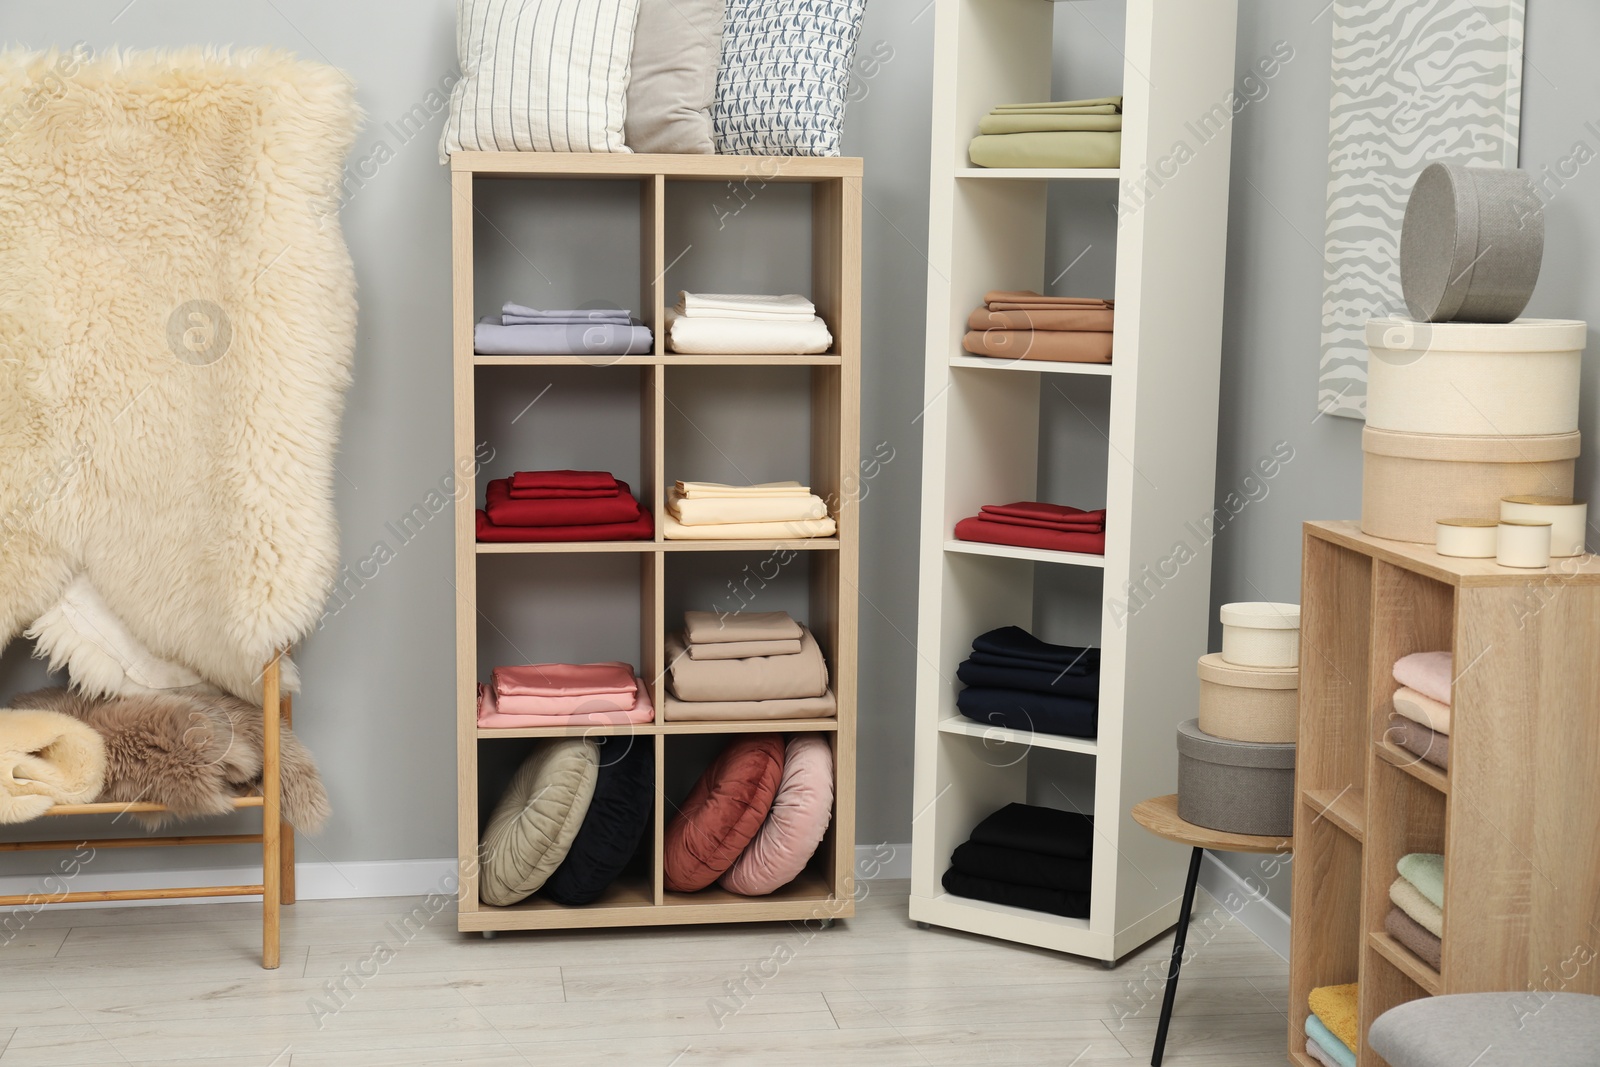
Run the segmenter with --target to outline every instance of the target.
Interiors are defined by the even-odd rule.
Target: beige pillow
[[[625,124],[625,142],[633,151],[644,153],[714,153],[711,109],[714,104],[724,16],[724,0],[639,0],[639,12],[634,40]]]

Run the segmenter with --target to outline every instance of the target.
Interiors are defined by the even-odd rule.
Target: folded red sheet
[[[613,498],[619,495],[617,488],[596,490],[540,488],[526,488],[520,489],[513,486],[510,491],[510,497],[517,500],[568,499],[596,499]]]
[[[647,510],[641,510],[635,521],[623,523],[559,526],[499,526],[491,522],[486,512],[480,509],[476,513],[476,535],[478,541],[506,543],[527,542],[599,541],[650,540],[654,535],[653,515]]]
[[[1105,532],[1062,531],[988,520],[977,515],[957,522],[954,535],[959,540],[1098,555],[1103,555],[1105,548]]]
[[[983,505],[979,517],[987,521],[1069,532],[1099,533],[1104,531],[1106,510],[1085,511],[1068,506],[1039,502],[1024,501],[1005,505]]]
[[[486,511],[491,521],[498,526],[514,527],[518,526],[533,527],[595,525],[630,522],[637,518],[640,508],[626,483],[618,482],[618,495],[589,499],[516,499],[511,496],[511,479],[498,479],[489,481],[486,491]]]
[[[611,490],[616,488],[616,481],[610,472],[595,471],[551,470],[547,471],[526,471],[514,473],[511,480],[513,489],[521,489]]]

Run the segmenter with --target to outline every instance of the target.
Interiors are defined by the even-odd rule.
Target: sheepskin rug
[[[165,804],[171,812],[132,815],[153,829],[178,819],[229,813],[235,796],[260,787],[264,722],[261,708],[223,693],[203,689],[96,699],[65,688],[50,688],[18,696],[11,701],[13,709],[55,712],[91,726],[105,742],[104,788],[97,799],[108,802],[149,802]],[[282,816],[300,831],[313,834],[324,825],[329,813],[328,798],[314,758],[286,725],[280,735]]]
[[[39,817],[55,805],[93,802],[102,789],[106,767],[106,746],[97,731],[76,718],[53,711],[0,709],[0,824],[23,822]]]
[[[264,663],[315,627],[338,568],[332,468],[356,328],[353,269],[336,216],[342,166],[359,124],[350,82],[336,70],[274,51],[190,52],[0,53],[0,648],[55,606],[81,573],[144,649],[234,693],[257,692]]]

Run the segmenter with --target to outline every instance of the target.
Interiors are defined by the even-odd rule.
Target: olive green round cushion
[[[540,741],[514,775],[482,835],[480,898],[491,906],[512,906],[537,891],[564,860],[585,818],[599,774],[599,752],[596,743],[582,738],[563,738]]]

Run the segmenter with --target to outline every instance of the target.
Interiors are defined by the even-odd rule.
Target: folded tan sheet
[[[817,697],[776,700],[742,701],[681,701],[669,692],[664,695],[661,721],[712,721],[834,718],[837,714],[837,703],[830,690]]]
[[[967,351],[977,355],[1014,359],[1088,363],[1111,363],[1114,334],[1106,332],[1045,331],[989,329],[984,331],[970,331],[964,336],[963,346]]]
[[[969,146],[969,159],[977,167],[1025,169],[1030,168],[1090,169],[1117,168],[1120,164],[1121,131],[1067,131],[1063,132],[1039,132],[976,136]]]
[[[685,633],[689,642],[696,645],[740,642],[799,641],[805,631],[786,611],[726,613],[692,610],[684,613]]]
[[[808,631],[802,630],[800,654],[758,657],[734,660],[698,660],[687,656],[687,643],[681,633],[667,634],[666,653],[673,695],[684,701],[760,701],[818,697],[828,691],[828,669],[819,645]]]
[[[981,134],[992,135],[1039,132],[1082,131],[1121,131],[1122,127],[1122,115],[1074,112],[1064,113],[1052,111],[993,113],[980,120],[979,130]]]
[[[802,651],[802,642],[798,639],[786,640],[758,641],[740,641],[704,644],[689,644],[687,652],[692,659],[709,660],[741,659],[764,656],[795,655]]]
[[[797,494],[766,496],[747,495],[686,498],[674,490],[668,494],[666,509],[680,524],[694,526],[757,522],[786,522],[822,519],[828,516],[825,501],[814,495],[801,496]]]
[[[674,487],[678,494],[689,499],[734,497],[811,496],[811,489],[796,481],[784,481],[743,485],[677,480]]]
[[[746,522],[691,526],[681,523],[668,513],[663,518],[662,534],[666,539],[685,540],[753,540],[779,542],[833,536],[837,529],[834,519],[827,517],[819,519],[778,522]]]
[[[1068,101],[1053,101],[1003,104],[997,105],[992,109],[994,113],[1024,111],[1099,111],[1103,109],[1108,113],[1120,112],[1124,98],[1118,95],[1098,98]]]
[[[1030,309],[1079,308],[1101,309],[1114,307],[1114,301],[1101,298],[1054,296],[1043,295],[1030,291],[997,291],[988,291],[984,296],[984,301],[990,310]]]
[[[969,316],[968,329],[978,331],[994,329],[1111,332],[1114,327],[1114,313],[1112,309],[1063,307],[1049,310],[1019,310],[997,311],[978,307]]]

